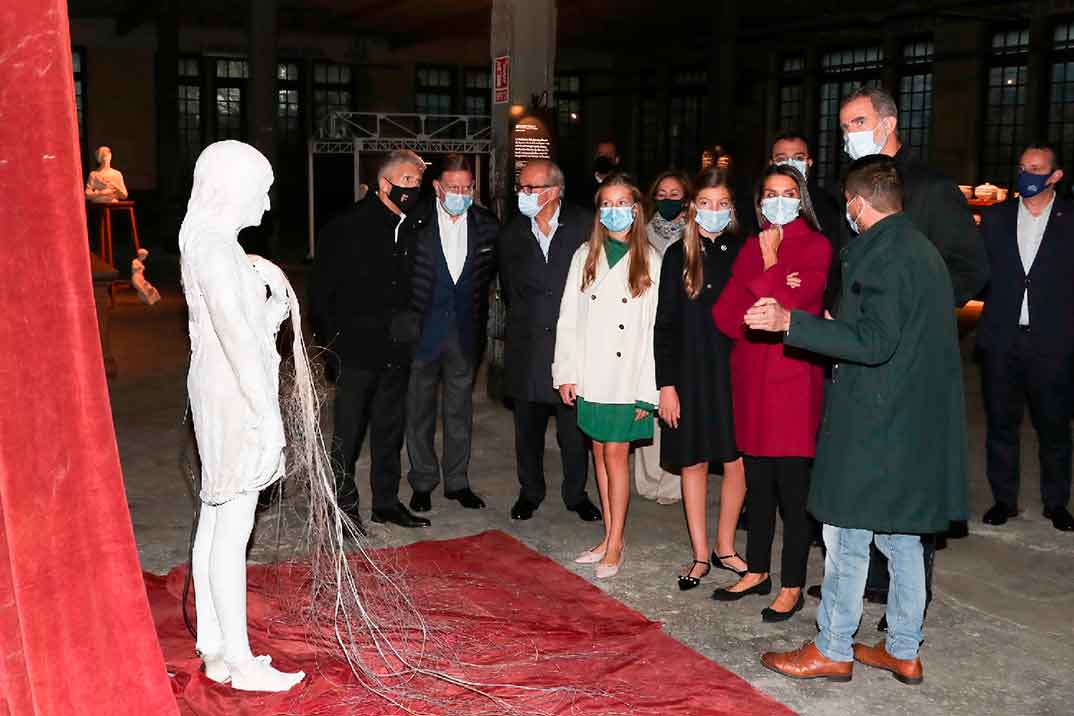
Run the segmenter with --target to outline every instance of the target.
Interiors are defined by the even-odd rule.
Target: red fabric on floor
[[[476,668],[452,670],[457,676],[515,686],[570,687],[581,693],[560,695],[536,693],[521,695],[503,687],[492,690],[523,713],[727,716],[777,716],[793,712],[752,688],[748,683],[661,632],[659,624],[624,606],[594,586],[503,533],[493,531],[462,539],[421,542],[405,548],[381,551],[381,558],[403,566],[414,603],[420,605],[431,628],[444,630],[443,639]],[[184,626],[179,602],[186,568],[182,566],[165,577],[144,575],[161,641],[182,713],[190,716],[287,714],[296,716],[342,714],[366,716],[399,713],[392,706],[365,691],[342,665],[322,661],[320,668],[301,627],[280,622],[287,606],[303,601],[306,589],[299,571],[260,565],[249,570],[250,635],[255,654],[270,653],[283,670],[302,668],[308,679],[289,694],[242,694],[205,679],[194,651],[194,643]],[[423,713],[467,716],[496,710],[480,698],[462,694],[453,706],[421,707]],[[414,684],[420,689],[448,693],[443,684],[422,680]]]
[[[152,716],[178,713],[149,611],[122,482],[96,322],[85,221],[67,10],[63,0],[3,0],[0,7],[0,223],[4,235],[0,255],[0,714],[20,716]]]

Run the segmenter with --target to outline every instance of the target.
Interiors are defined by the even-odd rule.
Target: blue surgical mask
[[[800,205],[800,199],[789,197],[770,197],[762,200],[761,205],[762,215],[773,225],[784,225],[790,223],[799,215]]]
[[[716,210],[698,208],[696,214],[695,219],[697,224],[708,233],[717,234],[723,231],[729,224],[731,220],[731,209]]]
[[[1017,188],[1019,195],[1023,198],[1030,198],[1040,193],[1049,187],[1046,183],[1051,174],[1034,174],[1023,171],[1018,174],[1017,181]]]
[[[452,193],[445,193],[445,197],[442,203],[444,210],[449,214],[453,216],[461,216],[472,205],[473,201],[472,196]]]
[[[806,161],[792,158],[777,162],[775,163],[778,165],[789,165],[798,171],[805,178],[807,177],[808,169],[808,165]]]
[[[880,153],[890,134],[886,133],[878,143],[875,135],[879,123],[875,128],[846,133],[844,137],[844,149],[852,160],[865,156]]]
[[[632,224],[634,220],[634,205],[622,207],[600,207],[600,222],[608,231],[616,233],[626,231]]]
[[[530,218],[535,217],[543,208],[545,204],[540,203],[540,196],[544,194],[544,191],[529,194],[521,192],[518,193],[518,206],[521,213]]]

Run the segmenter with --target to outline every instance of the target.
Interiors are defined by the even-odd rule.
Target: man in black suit
[[[564,475],[561,495],[567,508],[587,522],[601,519],[601,511],[587,498],[586,487],[589,460],[584,436],[577,426],[575,407],[564,405],[552,385],[552,369],[558,314],[570,264],[575,251],[588,240],[593,227],[593,212],[561,202],[565,187],[564,175],[556,164],[544,160],[531,162],[520,173],[518,192],[520,213],[505,225],[499,236],[500,281],[507,312],[505,348],[505,392],[514,402],[516,459],[521,493],[510,514],[514,520],[529,520],[545,496],[544,455],[545,433],[549,416],[555,414]]]
[[[842,228],[845,222],[845,217],[836,199],[817,182],[815,175],[812,171],[813,162],[808,143],[803,135],[795,131],[783,131],[774,138],[771,148],[770,163],[774,165],[788,165],[798,170],[807,179],[807,189],[816,216],[820,224],[820,230],[832,245],[833,259],[830,265],[824,303],[826,309],[832,309],[840,290],[841,263],[838,259]]]
[[[432,183],[437,195],[407,220],[407,230],[414,233],[414,254],[412,314],[420,329],[411,372],[407,410],[406,444],[411,467],[407,477],[413,489],[410,508],[418,513],[431,510],[431,493],[443,476],[444,496],[472,510],[486,507],[484,501],[471,490],[468,473],[471,451],[473,420],[472,392],[476,361],[484,342],[490,280],[496,267],[495,247],[499,224],[492,212],[473,204],[474,174],[470,160],[462,154],[447,154],[441,163],[437,179]],[[443,455],[439,461],[434,447],[438,399],[443,394]]]
[[[1046,142],[1030,145],[1021,155],[1017,185],[1020,196],[983,212],[981,227],[991,269],[991,287],[978,325],[977,340],[983,359],[982,369],[987,423],[987,474],[995,503],[983,516],[983,522],[999,526],[1018,513],[1020,428],[1026,401],[1039,439],[1040,485],[1045,515],[1058,530],[1074,531],[1074,520],[1067,506],[1070,498],[1072,463],[1071,419],[1074,396],[1074,205],[1056,196],[1056,186],[1063,176],[1054,147]]]
[[[407,527],[429,526],[429,520],[410,514],[398,500],[407,390],[414,336],[405,319],[411,296],[412,238],[401,226],[417,205],[424,162],[412,151],[401,150],[390,153],[378,171],[377,195],[363,199],[323,228],[316,249],[310,289],[312,319],[320,342],[336,355],[339,361],[334,404],[335,433],[332,448],[333,467],[336,471],[336,501],[358,522],[358,493],[354,480],[354,469],[367,429],[371,434],[371,480],[373,499],[372,519],[376,522],[390,522]]]

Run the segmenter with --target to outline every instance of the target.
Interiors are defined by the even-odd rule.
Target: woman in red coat
[[[747,574],[729,588],[715,590],[713,599],[730,602],[751,594],[770,594],[772,586],[769,571],[777,505],[784,523],[780,593],[762,615],[765,622],[785,621],[804,606],[802,593],[810,544],[809,520],[806,509],[810,470],[821,413],[823,370],[817,357],[784,346],[778,338],[745,329],[743,314],[761,297],[773,296],[795,308],[820,315],[831,256],[831,243],[820,233],[803,175],[788,165],[769,166],[761,180],[755,200],[762,232],[746,241],[734,264],[731,277],[712,311],[718,328],[732,339],[731,374],[736,442],[745,459],[748,508]]]

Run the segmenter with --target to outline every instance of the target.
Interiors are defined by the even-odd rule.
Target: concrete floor
[[[971,337],[964,344],[970,431],[972,534],[937,554],[934,601],[929,614],[923,658],[927,680],[919,687],[903,686],[882,672],[859,667],[850,684],[789,681],[762,668],[757,657],[764,650],[793,648],[814,636],[815,599],[790,623],[769,626],[759,619],[768,597],[749,598],[729,605],[710,601],[711,589],[734,581],[728,572],[710,575],[699,589],[682,594],[674,583],[677,572],[691,557],[681,506],[661,506],[634,496],[627,525],[627,549],[624,569],[617,578],[598,585],[615,598],[664,624],[665,631],[805,716],[843,716],[863,714],[1069,716],[1074,710],[1074,537],[1054,530],[1041,516],[1035,435],[1027,423],[1024,429],[1022,515],[1000,528],[980,524],[980,515],[992,503],[983,472],[984,422],[977,369],[969,358]],[[121,373],[110,385],[114,418],[132,516],[144,569],[161,573],[186,560],[192,517],[192,501],[177,464],[184,441],[185,375],[188,352],[184,303],[164,261],[149,265],[166,298],[152,309],[137,303],[129,292],[120,296],[113,318],[114,351]],[[464,536],[492,528],[502,530],[592,581],[592,569],[573,564],[572,556],[600,541],[600,524],[585,524],[563,509],[557,494],[561,472],[552,429],[547,434],[549,498],[530,522],[512,522],[507,513],[517,494],[511,416],[506,409],[488,400],[481,380],[475,395],[475,434],[470,482],[490,506],[486,511],[467,511],[435,494],[430,529],[417,531],[376,526],[371,536],[376,544],[397,545],[420,539]],[[872,643],[882,606],[866,604],[861,638]],[[272,558],[270,530],[261,530],[251,554],[256,560]],[[808,583],[818,583],[823,572],[820,551],[813,549]],[[719,478],[711,478],[710,515],[714,515]],[[305,278],[303,269],[290,272],[297,285]],[[369,505],[367,477],[363,482],[363,505]],[[738,532],[738,551],[744,552],[745,532]],[[403,484],[403,500],[409,499],[410,488]],[[368,475],[364,456],[360,472]]]

